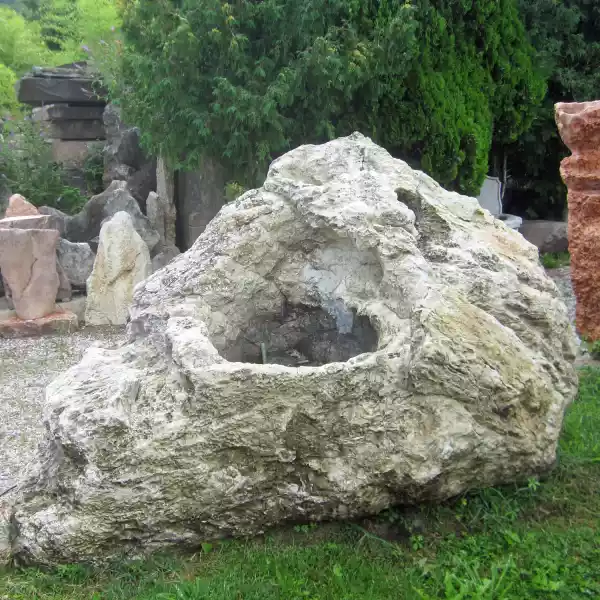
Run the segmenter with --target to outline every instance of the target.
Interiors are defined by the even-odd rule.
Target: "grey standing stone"
[[[226,202],[225,193],[225,175],[222,167],[207,158],[196,172],[181,172],[177,173],[178,183],[178,218],[182,224],[182,240],[183,250],[191,247],[195,241],[204,231],[209,222],[214,218]]]
[[[557,253],[567,251],[569,247],[568,232],[568,226],[567,222],[557,221],[533,220],[528,221],[524,220],[519,232],[523,235],[523,237],[538,248],[541,253]]]
[[[131,216],[134,227],[146,243],[151,252],[159,242],[160,237],[148,219],[142,212],[138,204],[129,191],[125,181],[113,181],[105,191],[91,198],[81,212],[65,221],[65,238],[73,242],[87,242],[98,236],[103,222],[113,216],[118,212],[126,212]]]
[[[57,250],[59,262],[63,269],[69,282],[75,287],[81,288],[85,289],[87,280],[91,274],[94,266],[95,255],[88,243],[74,243],[64,239],[60,239]]]

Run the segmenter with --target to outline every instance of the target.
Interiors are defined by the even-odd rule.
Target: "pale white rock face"
[[[130,214],[123,212],[118,212],[108,221],[101,228],[99,245],[91,274],[87,281],[87,299],[85,320],[88,325],[125,325],[129,316],[129,310],[135,286],[146,278],[151,272],[151,263],[148,247],[135,229]]]
[[[136,287],[129,326],[130,343],[119,350],[94,349],[48,388],[45,415],[48,437],[37,476],[25,483],[3,511],[12,526],[4,554],[26,562],[101,561],[122,553],[133,556],[173,546],[192,547],[214,537],[254,534],[288,520],[342,519],[375,513],[395,504],[444,499],[471,489],[519,480],[552,468],[564,411],[576,393],[575,340],[560,294],[539,263],[537,249],[478,206],[477,200],[449,192],[357,133],[321,146],[302,146],[273,162],[264,186],[225,206],[192,248]]]

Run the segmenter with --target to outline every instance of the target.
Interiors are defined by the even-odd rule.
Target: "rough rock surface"
[[[73,243],[61,238],[58,245],[57,252],[59,262],[63,269],[69,282],[74,286],[80,288],[85,288],[88,279],[92,272],[94,264],[95,256],[88,243]]]
[[[565,158],[561,166],[561,174],[568,188],[568,231],[570,243],[572,281],[577,299],[577,328],[580,334],[595,340],[600,339],[600,280],[598,276],[598,265],[600,265],[600,101],[582,103],[560,103],[556,105],[556,119],[561,137],[572,152],[572,156]]]
[[[71,284],[59,260],[57,254],[56,261],[56,270],[59,280],[59,287],[57,292],[56,299],[59,302],[66,302],[71,300],[72,296],[72,289]]]
[[[153,227],[158,233],[160,237],[160,242],[162,245],[175,246],[176,211],[175,205],[166,198],[161,196],[155,192],[150,192],[146,201],[146,213],[149,220]]]
[[[165,240],[168,245],[175,246],[176,242],[176,225],[177,213],[175,205],[175,176],[172,170],[168,166],[165,160],[159,157],[157,161],[157,166],[156,175],[157,183],[156,192],[161,202],[165,208],[165,229],[164,234]]]
[[[10,289],[11,299],[18,317],[27,320],[43,317],[54,312],[59,282],[56,266],[56,247],[59,235],[57,230],[19,229],[0,229],[0,267],[4,279]]]
[[[568,251],[569,247],[568,232],[568,227],[566,222],[557,221],[535,220],[525,220],[519,230],[525,239],[537,247],[540,253],[558,253]]]
[[[118,212],[102,226],[99,245],[92,273],[87,281],[87,300],[85,321],[89,325],[125,325],[129,316],[128,309],[132,299],[134,287],[151,273],[150,257],[147,246],[135,229],[130,214],[123,212]]]
[[[51,225],[51,221],[49,216],[40,214],[40,215],[19,216],[13,217],[7,217],[0,220],[0,229],[55,229]]]
[[[152,272],[158,271],[168,264],[178,256],[181,254],[178,248],[174,246],[165,246],[152,260]]]
[[[17,217],[34,216],[39,215],[39,211],[34,205],[29,202],[21,194],[14,194],[9,199],[8,206],[5,215],[6,218]]]
[[[509,482],[547,471],[553,465],[563,414],[576,393],[574,334],[558,290],[539,264],[537,249],[478,206],[477,200],[449,192],[357,133],[321,146],[302,146],[272,163],[265,185],[224,207],[191,249],[135,289],[128,345],[118,350],[95,349],[48,387],[45,419],[48,435],[37,475],[4,500],[5,554],[25,562],[100,561],[122,552],[133,556],[172,546],[193,547],[210,538],[257,533],[282,521],[348,518],[378,512],[393,504],[445,499],[472,488]],[[235,356],[253,362],[230,362],[223,356]],[[334,355],[346,362],[325,362]]]
[[[122,122],[120,108],[112,104],[107,104],[103,117],[107,141],[104,151],[104,183],[107,187],[111,182],[118,180],[127,181],[129,190],[136,200],[143,206],[150,191],[156,191],[156,161],[145,154],[141,147],[139,129],[128,126]]]
[[[98,236],[103,222],[121,211],[129,214],[136,230],[148,246],[151,252],[159,241],[159,234],[153,229],[149,220],[141,211],[138,204],[129,192],[125,181],[113,181],[106,190],[90,199],[80,213],[72,217],[67,217],[64,222],[65,238],[73,242],[87,242]]]

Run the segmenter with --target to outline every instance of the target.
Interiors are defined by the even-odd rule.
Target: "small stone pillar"
[[[592,340],[600,340],[600,101],[580,103],[560,103],[555,106],[556,120],[561,137],[573,155],[564,159],[561,166],[561,175],[568,188],[568,226],[569,248],[571,255],[571,270],[573,285],[577,301],[576,319],[578,332]]]

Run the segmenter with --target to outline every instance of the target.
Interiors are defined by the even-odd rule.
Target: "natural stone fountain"
[[[568,209],[569,249],[571,256],[571,275],[577,302],[576,317],[578,330],[580,334],[593,340],[600,340],[600,280],[598,273],[600,262],[600,101],[580,103],[560,103],[556,105],[556,119],[561,137],[573,155],[564,159],[561,166],[561,174],[568,188]]]
[[[395,504],[442,500],[474,488],[518,481],[552,468],[564,411],[576,394],[575,337],[558,291],[539,262],[537,249],[478,206],[477,200],[449,192],[357,133],[321,146],[302,146],[273,162],[264,186],[225,206],[190,250],[137,286],[132,303],[128,345],[116,350],[91,349],[80,363],[48,386],[45,413],[47,437],[37,474],[0,501],[0,558],[26,563],[99,562],[120,555],[135,556],[174,546],[192,548],[212,538],[251,535],[283,522],[350,518],[376,513]]]

